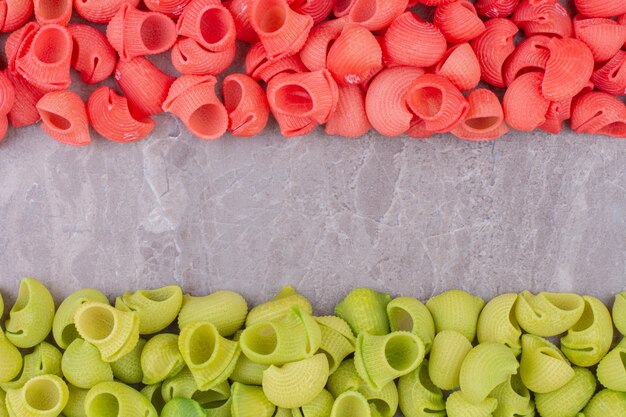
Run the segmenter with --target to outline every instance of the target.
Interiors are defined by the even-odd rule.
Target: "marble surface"
[[[120,145],[96,138],[91,146],[77,150],[44,137],[36,126],[11,132],[0,145],[0,290],[10,299],[15,296],[20,277],[34,276],[46,283],[59,298],[80,287],[95,286],[112,296],[126,290],[177,283],[196,295],[226,288],[241,291],[253,304],[273,294],[284,284],[292,284],[314,300],[320,311],[327,311],[350,288],[361,285],[424,298],[456,286],[485,297],[521,289],[588,292],[608,301],[613,293],[626,289],[626,141],[577,135],[518,134],[490,143],[467,143],[448,136],[422,140],[384,138],[373,134],[358,140],[327,137],[320,133],[299,139],[282,139],[273,125],[260,137],[248,140],[229,137],[209,143],[190,137],[172,116],[158,116],[158,127],[151,137],[136,144]]]

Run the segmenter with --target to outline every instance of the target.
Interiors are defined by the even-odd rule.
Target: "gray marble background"
[[[60,145],[33,127],[11,132],[0,144],[0,290],[11,300],[23,276],[34,276],[48,285],[58,299],[81,287],[94,286],[113,296],[125,290],[159,286],[175,282],[197,295],[224,288],[240,291],[255,304],[290,283],[312,298],[321,311],[327,311],[353,286],[366,286],[425,298],[449,288],[460,287],[484,297],[521,289],[588,292],[609,301],[613,293],[626,289],[626,140],[574,135],[517,134],[489,143],[469,143],[447,136],[424,140],[384,138],[373,134],[358,140],[327,137],[320,133],[297,139],[282,139],[274,126],[254,140],[228,137],[210,143],[190,137],[173,117],[161,114],[153,136],[136,144],[120,145],[95,137],[93,145],[81,149]]]

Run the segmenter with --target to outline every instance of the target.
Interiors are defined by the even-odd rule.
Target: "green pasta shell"
[[[522,381],[527,388],[536,393],[546,393],[554,391],[560,388],[568,382],[574,377],[574,371],[567,359],[559,349],[547,340],[537,336],[526,334],[522,336],[522,352],[520,364],[520,374]]]
[[[435,386],[431,380],[428,373],[428,361],[425,359],[419,367],[410,373],[399,378],[398,384],[399,406],[402,412],[405,417],[445,417],[445,403],[441,389]]]
[[[547,393],[537,393],[535,396],[535,403],[537,410],[542,417],[570,417],[574,416],[581,411],[593,396],[596,389],[596,381],[594,375],[590,370],[579,367],[574,367],[575,375],[570,381],[560,388],[554,391]]]
[[[626,336],[626,291],[615,295],[615,300],[612,309],[612,316],[614,324],[617,330],[624,336]]]
[[[292,308],[297,306],[302,311],[312,316],[313,312],[311,304],[307,298],[300,294],[292,286],[284,286],[277,295],[270,300],[256,306],[250,310],[246,318],[245,326],[250,327],[257,323],[278,320],[288,313]]]
[[[391,331],[407,331],[415,334],[421,339],[424,344],[426,353],[429,353],[435,336],[435,325],[431,314],[427,307],[420,301],[415,298],[409,297],[399,297],[392,300],[387,306],[387,314]]]
[[[131,351],[117,360],[111,363],[111,366],[114,376],[121,381],[127,384],[137,384],[142,382],[143,378],[143,373],[141,365],[141,355],[144,347],[147,341],[140,337],[137,343]]]
[[[507,380],[494,389],[488,396],[497,400],[497,408],[493,413],[493,417],[533,417],[535,414],[535,407],[529,391],[523,384],[518,374],[509,376]]]
[[[515,314],[515,304],[518,296],[514,293],[506,293],[498,296],[489,301],[482,310],[479,317],[477,325],[477,338],[479,343],[492,342],[501,343],[511,348],[517,357],[521,352],[521,336],[522,332],[517,321]]]
[[[236,382],[231,385],[231,409],[232,417],[272,417],[277,407],[269,401],[265,395],[262,388],[258,386],[247,385]]]
[[[143,374],[143,383],[149,385],[164,381],[166,379],[174,376],[183,369],[185,363],[178,347],[178,336],[174,334],[166,333],[153,336],[150,340],[148,340],[142,351],[140,361]]]
[[[147,398],[159,415],[166,403],[162,396],[161,384],[155,384],[153,385],[149,385],[144,387],[140,392],[143,396]]]
[[[139,317],[139,334],[153,334],[162,331],[175,321],[178,314],[181,309],[183,298],[182,290],[179,286],[173,285],[150,290],[140,290],[134,293],[127,292],[122,296],[116,299],[115,307],[123,311],[135,311]]]
[[[75,325],[81,337],[98,348],[104,362],[115,362],[133,350],[139,339],[139,318],[136,312],[125,312],[114,308],[107,304],[90,301],[80,305],[77,309],[75,315]]]
[[[178,323],[180,328],[198,321],[208,321],[215,325],[221,335],[225,337],[231,336],[241,328],[245,321],[248,311],[247,301],[239,294],[235,292],[226,290],[216,292],[206,296],[199,297],[188,295],[184,296],[181,309],[178,318]]]
[[[63,354],[61,364],[62,371],[65,378],[69,383],[79,388],[89,389],[101,382],[113,381],[113,372],[110,364],[102,360],[99,350],[94,346],[82,339],[78,338],[71,343]]]
[[[103,382],[90,389],[85,399],[85,409],[87,417],[101,417],[105,416],[126,417],[158,417],[158,413],[148,398],[132,388],[122,383],[116,382]]]
[[[227,380],[233,371],[241,351],[239,343],[232,341],[220,336],[215,326],[209,322],[196,322],[184,327],[181,331],[178,342],[180,352],[184,361],[193,375],[200,391],[207,390]]]
[[[301,411],[298,409],[289,409],[277,407],[275,413],[272,417],[302,417]]]
[[[391,300],[391,296],[386,293],[380,293],[368,288],[358,288],[349,292],[347,296],[339,303],[336,306],[334,311],[335,315],[345,320],[350,326],[353,332],[357,335],[366,330],[369,334],[376,335],[384,335],[390,332],[389,323],[386,310],[387,306]]]
[[[585,417],[609,417],[626,416],[626,392],[619,392],[606,389],[595,394],[583,411]]]
[[[534,335],[545,337],[555,336],[565,332],[578,322],[583,313],[585,305],[583,298],[579,295],[571,293],[558,293],[542,292],[535,295],[526,290],[519,294],[516,305],[516,317],[518,322],[522,329]]]
[[[69,295],[62,303],[57,310],[53,320],[52,332],[56,344],[62,349],[66,349],[74,339],[80,337],[75,327],[74,320],[76,309],[82,304],[89,301],[94,301],[106,304],[109,303],[108,299],[101,291],[94,289],[81,289]]]
[[[35,348],[33,352],[24,356],[22,371],[18,379],[8,382],[0,384],[0,388],[6,391],[20,388],[28,381],[34,377],[49,374],[62,376],[61,366],[62,354],[56,347],[46,342],[43,342]]]
[[[269,401],[279,407],[288,408],[296,408],[308,403],[318,396],[325,386],[329,375],[329,366],[325,354],[317,354],[309,358],[286,364],[281,367],[271,366],[263,373],[262,387],[265,394]]]
[[[314,399],[300,408],[293,409],[292,416],[295,417],[329,417],[332,411],[332,407],[335,399],[330,392],[325,389],[323,389]]]
[[[68,391],[69,393],[68,400],[64,409],[63,410],[63,414],[67,417],[86,417],[85,408],[85,400],[88,390],[79,388],[68,384]]]
[[[485,398],[482,402],[475,404],[467,400],[462,392],[463,391],[454,391],[448,398],[446,402],[447,417],[491,417],[497,406],[497,400],[493,398]]]
[[[466,356],[472,348],[472,346],[468,339],[462,334],[458,332],[450,330],[445,330],[436,334],[431,350],[429,362],[429,375],[433,383],[442,390],[452,390],[458,388],[460,383],[459,378],[462,364]]]
[[[355,391],[346,391],[336,398],[331,411],[331,417],[372,417],[370,406],[368,402],[363,395]]]
[[[29,380],[23,387],[16,389],[11,389],[6,392],[6,406],[10,416],[21,417],[57,417],[63,410],[68,402],[69,392],[67,385],[59,376],[53,375],[40,375]]]
[[[229,396],[228,400],[213,403],[207,407],[205,404],[204,408],[206,413],[206,417],[232,417],[232,397]]]
[[[475,339],[477,322],[482,309],[485,304],[483,300],[478,297],[461,290],[450,290],[433,297],[427,301],[426,306],[432,315],[437,333],[447,330],[455,331],[465,336],[471,342]]]
[[[598,380],[602,385],[611,390],[617,391],[626,392],[626,339],[623,339],[620,343],[603,358],[598,365],[596,372]]]
[[[0,383],[2,383],[10,381],[17,377],[22,369],[23,359],[21,352],[7,339],[4,333],[0,329],[0,358],[2,358],[0,361]]]
[[[167,402],[174,398],[180,397],[193,399],[199,403],[202,407],[214,409],[220,407],[230,396],[230,385],[225,381],[208,390],[200,391],[191,372],[188,368],[185,368],[175,376],[164,381],[161,387],[161,394],[163,399]]]
[[[512,350],[503,344],[499,343],[488,342],[482,343],[473,348],[465,357],[461,366],[459,378],[460,388],[465,399],[474,404],[478,404],[484,401],[493,390],[499,385],[508,380],[511,375],[516,374],[519,364]]]
[[[383,336],[371,335],[365,331],[358,334],[355,355],[355,364],[357,371],[363,380],[374,390],[378,390],[391,381],[416,369],[424,359],[425,353],[424,345],[420,338],[413,333],[401,331],[393,332]]]
[[[332,374],[347,356],[354,352],[355,348],[356,340],[348,324],[341,318],[334,316],[326,316],[322,317],[316,317],[315,319],[319,325],[321,332],[321,341],[319,351],[326,354],[329,364],[330,373]]]
[[[6,407],[6,393],[2,390],[0,388],[0,417],[10,417],[8,411]]]
[[[186,398],[174,398],[163,407],[160,417],[206,417],[206,412],[196,401]]]
[[[242,333],[239,340],[243,353],[254,362],[272,365],[279,365],[311,357],[319,349],[321,342],[321,329],[313,316],[296,306],[291,308],[288,313],[278,320],[259,322],[245,329]]]
[[[257,363],[251,360],[242,353],[240,356],[230,377],[232,381],[250,385],[261,385],[263,372],[271,365]]]
[[[9,314],[9,317],[5,324],[6,336],[14,346],[21,348],[30,348],[35,346],[42,342],[48,335],[52,328],[52,324],[55,311],[54,301],[48,289],[38,281],[32,278],[25,278],[21,282],[17,299]]]

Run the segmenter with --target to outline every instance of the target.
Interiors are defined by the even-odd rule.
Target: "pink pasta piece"
[[[620,50],[613,58],[594,71],[592,75],[591,80],[597,89],[614,95],[622,95],[626,94],[626,52]]]
[[[542,73],[538,72],[530,72],[519,76],[513,81],[506,91],[503,100],[503,107],[506,121],[509,126],[520,131],[531,131],[543,125],[546,121],[546,114],[550,105],[550,101],[543,96],[541,90],[541,86],[544,78]]]
[[[233,63],[236,53],[236,44],[233,42],[228,49],[218,52],[213,52],[205,49],[197,42],[193,39],[189,38],[180,38],[173,47],[171,53],[171,57],[172,63],[176,69],[183,74],[190,75],[217,75],[224,71]]]
[[[6,132],[7,134],[9,124],[7,115],[0,115],[0,140],[1,142],[6,135]]]
[[[85,106],[81,98],[74,92],[67,90],[60,90],[47,93],[39,100],[36,106],[42,121],[41,127],[43,131],[56,140],[65,144],[77,146],[83,146],[89,144],[91,140],[89,132],[89,124]]]
[[[12,32],[23,26],[30,18],[33,13],[34,5],[32,0],[3,0],[0,4],[0,30],[3,32]]]
[[[276,113],[274,117],[278,123],[282,135],[289,138],[303,136],[308,134],[314,130],[318,125],[315,121],[309,118],[289,115],[280,113]]]
[[[329,16],[333,9],[334,4],[334,0],[295,0],[292,5],[293,10],[301,14],[309,15],[313,18],[314,24],[320,23],[326,19]]]
[[[464,43],[474,39],[483,33],[486,29],[484,23],[478,16],[473,4],[467,0],[460,0],[452,3],[444,4],[437,6],[433,22],[438,29],[442,32],[448,42],[453,43]]]
[[[73,52],[71,64],[73,68],[81,74],[82,81],[91,84],[98,83],[105,80],[113,73],[116,62],[116,57],[115,52],[108,42],[104,34],[91,26],[80,24],[68,25],[68,29],[73,39]]]
[[[72,0],[34,0],[34,12],[36,20],[41,25],[52,24],[67,25],[71,17],[73,7]]]
[[[502,18],[510,16],[514,11],[518,4],[519,4],[520,0],[479,0],[475,3],[475,7],[479,15],[490,18]]]
[[[372,33],[361,25],[348,23],[343,29],[341,34],[330,48],[327,58],[327,68],[339,83],[344,85],[355,84],[359,84],[365,80],[373,71],[377,71],[382,65],[382,50],[380,45]]]
[[[312,29],[308,38],[299,55],[305,66],[311,71],[320,70],[327,67],[327,57],[330,47],[340,35],[347,21],[346,17],[326,21],[316,26]]]
[[[507,58],[514,52],[515,48],[513,40],[518,32],[518,28],[514,23],[507,19],[501,18],[495,18],[485,22],[486,31],[470,43],[475,52],[481,67],[481,71],[483,80],[496,87],[504,87],[505,83],[503,77],[503,65]]]
[[[467,140],[480,141],[497,139],[508,132],[508,128],[504,120],[504,115],[501,103],[494,93],[485,89],[480,88],[471,92],[467,97],[469,108],[467,115],[464,119],[451,133],[459,138]]]
[[[547,46],[550,52],[550,56],[547,62],[542,87],[542,93],[549,101],[562,101],[573,97],[579,93],[590,80],[594,67],[593,55],[587,46],[582,42],[576,39],[568,38],[564,39],[552,38]]]
[[[134,7],[138,7],[140,0],[74,0],[74,8],[80,16],[89,21],[96,23],[108,23],[119,10],[122,4],[127,3]]]
[[[528,36],[539,34],[555,35],[561,37],[570,37],[573,33],[573,26],[572,21],[566,9],[556,0],[522,0],[513,15],[512,21],[520,27],[525,33]]]
[[[11,80],[7,77],[5,73],[0,72],[0,115],[7,115],[11,111],[15,104],[16,100],[15,89]]]
[[[343,17],[348,15],[352,7],[356,2],[356,0],[335,0],[333,8],[333,12],[334,16],[338,18]]]
[[[612,0],[608,1],[602,0],[575,0],[574,2],[577,9],[583,16],[603,18],[610,18],[619,15],[626,14],[626,0]]]
[[[425,67],[435,65],[443,57],[447,46],[445,38],[436,26],[431,23],[423,21],[420,17],[411,12],[405,12],[396,18],[389,27],[384,37],[385,55],[385,60],[389,66],[408,66]]]
[[[15,71],[15,63],[19,51],[21,56],[24,56],[29,49],[35,34],[36,34],[40,27],[36,22],[30,22],[19,29],[11,33],[8,37],[5,44],[5,52],[7,59],[7,68],[11,71]]]
[[[381,30],[387,28],[392,22],[406,10],[408,4],[408,0],[355,0],[349,11],[348,16],[350,21],[361,25],[370,30]]]
[[[600,92],[590,92],[581,96],[574,101],[572,110],[571,125],[572,129],[579,133],[598,134],[626,138],[626,108],[622,102],[617,98],[606,93]]]
[[[265,127],[268,121],[269,115],[269,105],[265,93],[258,83],[250,77],[244,74],[231,74],[224,79],[223,84],[223,94],[225,107],[228,113],[229,121],[229,129],[232,135],[247,137],[253,136],[261,132]]]
[[[548,47],[551,38],[543,35],[536,35],[528,38],[519,44],[513,53],[507,60],[504,67],[504,79],[507,86],[511,84],[517,76],[530,71],[535,71],[544,72],[550,55],[550,51]]]
[[[298,73],[307,72],[307,69],[302,62],[299,56],[287,56],[273,60],[269,60],[265,52],[263,45],[259,42],[250,48],[245,61],[246,73],[251,76],[254,80],[261,80],[267,83],[275,76],[281,73]]]
[[[210,51],[217,52],[224,51],[231,48],[235,42],[236,36],[236,30],[233,18],[229,11],[223,6],[219,0],[192,0],[187,6],[179,19],[177,23],[178,34],[193,39],[197,42],[204,48]]]
[[[139,119],[134,118],[129,109],[127,98],[118,95],[111,87],[103,86],[94,91],[90,96],[87,105],[87,112],[90,123],[94,130],[104,137],[115,142],[127,143],[139,140],[147,136],[155,128],[155,123],[151,118],[147,117]]]
[[[481,69],[477,58],[471,46],[467,43],[462,43],[451,47],[445,54],[435,69],[435,73],[443,76],[447,78],[461,91],[468,91],[474,89],[480,81],[481,77]]]
[[[365,109],[365,93],[359,86],[351,85],[346,86],[339,86],[339,97],[337,107],[325,125],[325,130],[326,134],[355,138],[359,137],[367,133],[371,128],[371,124],[369,123]]]
[[[410,3],[419,3],[428,6],[438,6],[443,4],[447,4],[456,1],[454,0],[419,0],[415,1],[411,1]]]
[[[198,137],[207,140],[213,140],[222,136],[228,130],[228,115],[224,106],[215,93],[215,86],[217,82],[214,76],[207,75],[205,76],[183,75],[174,82],[163,105],[163,110],[175,114],[185,125],[189,131]]]
[[[253,44],[259,41],[259,39],[250,22],[248,11],[252,0],[229,0],[223,4],[228,8],[232,15],[235,23],[237,39],[248,43]]]
[[[551,102],[548,108],[548,110],[545,116],[546,120],[544,124],[540,126],[540,129],[553,134],[558,134],[563,129],[563,125],[571,116],[571,110],[572,98],[559,102]]]
[[[11,82],[14,87],[15,93],[15,102],[8,114],[9,121],[12,127],[17,128],[33,124],[39,120],[39,114],[36,108],[36,104],[45,93],[30,84],[18,74],[6,69],[4,74]]]
[[[191,0],[143,0],[143,2],[149,10],[157,12],[162,13],[172,18],[176,18],[180,16],[183,11],[190,1]]]
[[[602,18],[591,18],[587,19],[583,18],[578,14],[574,19],[574,28],[576,38],[584,42],[590,49],[596,62],[603,62],[609,60],[616,55],[626,42],[626,26],[620,24],[614,20]]]

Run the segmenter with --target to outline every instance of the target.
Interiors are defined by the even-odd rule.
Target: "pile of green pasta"
[[[405,417],[518,417],[539,415],[543,417],[626,417],[626,341],[614,345],[614,325],[622,335],[626,334],[626,292],[617,295],[611,311],[597,298],[569,293],[505,293],[486,303],[480,298],[459,290],[446,291],[423,303],[413,297],[395,297],[366,288],[353,289],[335,308],[335,316],[314,316],[311,302],[291,287],[284,287],[275,297],[249,310],[244,297],[232,291],[219,291],[206,296],[184,295],[178,285],[127,293],[117,298],[113,307],[102,291],[84,288],[72,294],[56,309],[49,289],[33,278],[22,280],[18,296],[0,333],[0,417],[330,417],[393,417],[399,408]],[[5,310],[0,296],[0,318]]]

